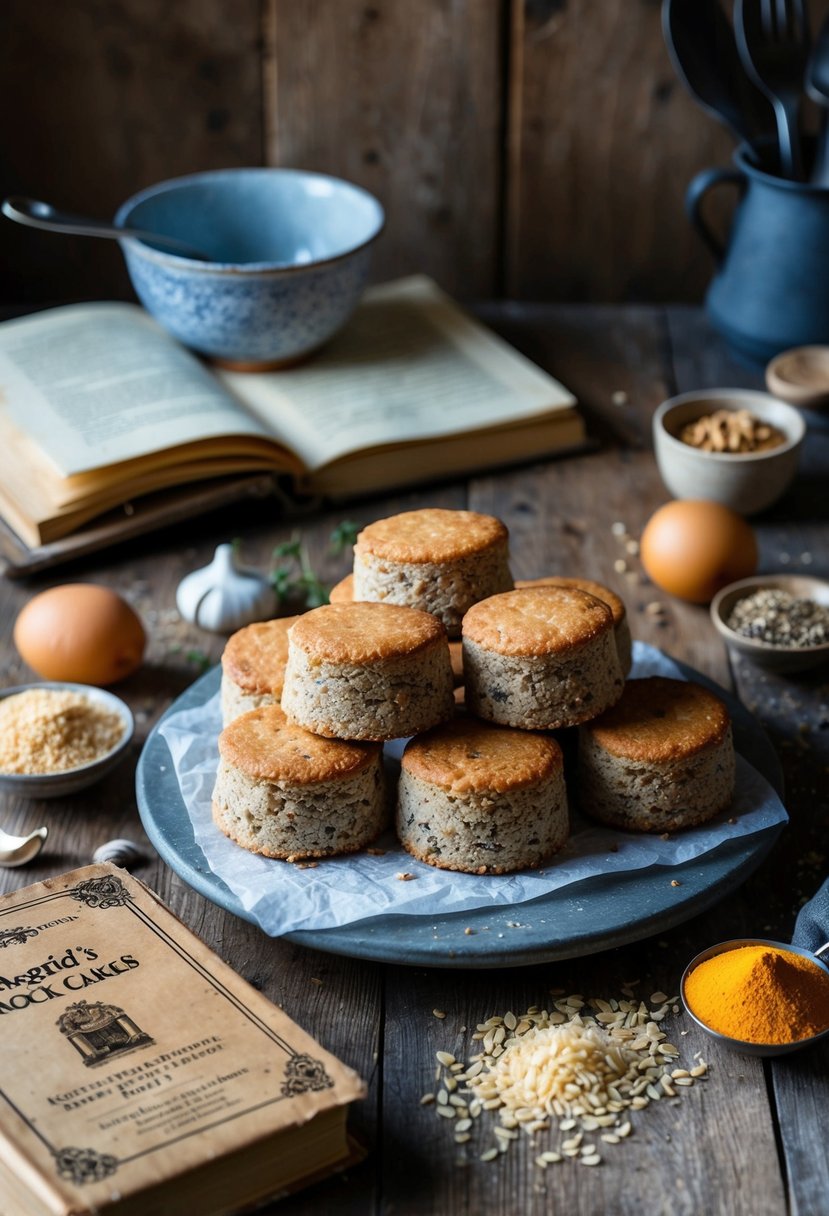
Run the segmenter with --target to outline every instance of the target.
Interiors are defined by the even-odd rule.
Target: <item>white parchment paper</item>
[[[600,874],[679,864],[693,860],[734,838],[751,835],[787,820],[785,809],[773,789],[757,771],[738,755],[735,801],[717,820],[666,839],[619,832],[574,815],[569,845],[542,869],[503,876],[478,876],[443,871],[414,860],[399,844],[391,831],[375,844],[388,850],[383,857],[363,853],[321,861],[310,870],[250,853],[227,839],[212,823],[211,799],[217,765],[217,737],[222,725],[218,693],[204,706],[171,715],[159,729],[170,750],[186,811],[193,823],[195,838],[213,872],[224,881],[262,930],[273,937],[294,931],[336,927],[382,914],[419,914],[432,916],[488,906],[519,904]],[[636,642],[632,677],[655,675],[684,678],[675,663],[655,649]],[[402,740],[386,746],[392,763],[402,750]],[[395,876],[402,871],[415,875],[415,880],[403,882]]]

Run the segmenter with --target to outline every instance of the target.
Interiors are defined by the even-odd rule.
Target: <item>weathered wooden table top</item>
[[[829,1045],[769,1063],[723,1052],[683,1016],[670,1031],[687,1061],[700,1050],[711,1064],[708,1082],[683,1091],[681,1103],[655,1102],[635,1119],[635,1132],[623,1145],[607,1149],[602,1166],[588,1170],[569,1160],[541,1172],[532,1162],[538,1151],[525,1136],[492,1164],[454,1143],[451,1127],[419,1098],[434,1087],[435,1050],[472,1051],[467,1034],[491,1014],[549,1004],[551,987],[602,998],[618,997],[624,981],[640,980],[639,992],[676,992],[684,963],[705,945],[730,937],[756,933],[787,941],[799,906],[826,876],[829,817],[829,686],[826,672],[788,680],[730,660],[704,609],[672,601],[643,580],[636,558],[622,551],[611,525],[620,520],[635,537],[654,508],[667,499],[651,454],[650,418],[656,404],[673,393],[706,385],[760,385],[760,378],[731,362],[697,309],[651,307],[614,308],[507,305],[481,309],[483,317],[575,391],[601,447],[589,454],[356,504],[302,525],[319,567],[332,582],[345,574],[349,561],[326,556],[328,534],[344,513],[361,522],[423,504],[470,508],[499,515],[510,527],[513,572],[517,578],[564,572],[600,579],[626,600],[634,636],[660,647],[736,691],[768,731],[784,767],[790,824],[767,862],[738,890],[684,926],[633,946],[556,965],[476,973],[411,969],[328,956],[270,938],[205,901],[156,858],[135,870],[207,944],[369,1082],[369,1096],[352,1111],[352,1126],[372,1147],[365,1163],[271,1208],[283,1215],[317,1212],[529,1216],[539,1213],[722,1213],[726,1216],[829,1213],[829,1170],[825,1142],[829,1089]],[[134,764],[152,722],[197,675],[204,660],[217,661],[224,641],[180,623],[174,609],[175,586],[184,573],[207,561],[216,542],[239,535],[250,564],[267,565],[273,545],[292,531],[268,505],[184,526],[22,584],[0,579],[1,685],[30,679],[10,643],[15,614],[31,593],[59,581],[100,581],[121,590],[143,614],[152,638],[145,667],[118,689],[135,710],[138,728],[132,758],[101,785],[75,798],[40,804],[5,797],[0,804],[0,825],[14,833],[49,824],[49,846],[33,867],[0,871],[2,892],[89,862],[95,846],[118,835],[144,840],[134,796]],[[829,423],[811,426],[800,477],[785,501],[756,523],[763,569],[829,575],[829,538],[825,525],[829,460]],[[645,610],[654,599],[667,605],[663,623]]]

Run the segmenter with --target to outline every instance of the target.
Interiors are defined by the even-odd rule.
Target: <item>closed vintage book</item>
[[[362,1082],[212,953],[137,879],[110,864],[87,867],[19,891],[0,900],[0,1019],[4,1060],[0,1075],[0,1209],[4,1216],[179,1216],[184,1211],[212,1216],[238,1211],[347,1164],[351,1156],[346,1129],[347,1104],[365,1093]]]

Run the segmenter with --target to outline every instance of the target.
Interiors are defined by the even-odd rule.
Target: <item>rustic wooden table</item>
[[[635,537],[654,508],[667,498],[652,460],[649,429],[652,410],[665,396],[699,386],[759,384],[759,378],[731,362],[697,309],[506,306],[480,310],[502,333],[574,389],[602,446],[593,453],[351,506],[349,515],[363,521],[424,504],[472,508],[501,516],[510,528],[514,575],[525,578],[555,572],[593,576],[618,590],[627,603],[634,635],[675,655],[738,693],[767,730],[784,766],[790,823],[770,858],[743,887],[680,928],[632,946],[557,965],[483,972],[412,969],[332,957],[268,938],[194,894],[157,858],[135,870],[209,946],[368,1080],[369,1097],[353,1111],[352,1124],[372,1148],[360,1167],[278,1204],[282,1216],[315,1212],[525,1216],[554,1210],[579,1214],[701,1213],[754,1216],[829,1213],[829,1163],[820,1131],[829,1103],[829,1045],[770,1063],[725,1053],[682,1017],[672,1032],[686,1059],[702,1049],[711,1066],[708,1083],[684,1091],[681,1104],[655,1103],[635,1120],[635,1135],[607,1152],[600,1169],[583,1169],[570,1160],[540,1172],[527,1136],[492,1164],[454,1144],[450,1126],[418,1101],[433,1086],[435,1050],[471,1050],[462,1031],[491,1015],[549,1003],[551,987],[606,998],[619,995],[622,983],[638,978],[641,992],[675,992],[685,962],[706,944],[747,933],[788,939],[798,907],[825,877],[829,812],[829,686],[823,673],[785,680],[729,658],[704,609],[675,602],[645,583],[635,558],[622,551],[611,525],[620,520]],[[51,830],[47,849],[29,869],[0,871],[0,891],[86,864],[97,844],[118,835],[143,840],[133,787],[135,761],[152,722],[194,678],[205,660],[217,661],[223,641],[181,624],[174,610],[174,589],[182,574],[206,562],[216,541],[240,534],[247,559],[264,566],[274,544],[292,531],[267,506],[179,528],[24,584],[0,580],[1,685],[20,683],[29,677],[10,643],[15,614],[31,593],[57,581],[95,580],[122,590],[143,614],[152,637],[145,667],[118,690],[136,711],[138,729],[132,759],[100,786],[75,798],[42,805],[6,798],[0,809],[4,829],[23,832],[45,822]],[[756,523],[763,571],[790,570],[829,576],[825,489],[829,466],[829,424],[811,427],[798,484],[782,504]],[[303,526],[319,567],[332,582],[345,573],[347,562],[326,557],[327,537],[342,513],[330,513]],[[667,605],[663,622],[645,611],[653,599]],[[620,573],[614,564],[622,557],[631,569]]]

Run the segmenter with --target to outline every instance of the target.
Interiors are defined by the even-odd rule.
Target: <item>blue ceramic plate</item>
[[[389,914],[326,930],[300,931],[285,935],[289,941],[324,951],[368,960],[452,968],[482,968],[527,965],[587,955],[664,932],[707,909],[742,883],[769,853],[780,831],[777,827],[729,843],[685,865],[616,873],[577,883],[530,902],[462,912],[442,917]],[[167,745],[156,727],[148,738],[139,761],[136,780],[138,807],[147,834],[162,858],[185,882],[212,902],[244,919],[251,920],[237,898],[210,869],[195,839],[192,825],[182,800]],[[771,744],[761,727],[735,697],[690,668],[678,662],[684,675],[712,688],[724,699],[732,715],[736,748],[782,796],[782,773]],[[222,671],[217,667],[198,680],[170,708],[165,716],[206,703],[218,691]]]

